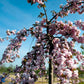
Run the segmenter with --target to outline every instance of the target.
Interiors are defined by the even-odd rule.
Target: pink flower
[[[57,43],[61,40],[58,38],[54,38],[53,40],[53,44],[56,43]]]
[[[7,35],[11,35],[11,32],[8,30],[6,31]]]
[[[59,76],[63,75],[63,70],[59,70],[59,72],[57,73]]]
[[[62,64],[65,62],[66,58],[64,56],[60,56],[62,57],[57,58],[57,63]]]
[[[33,3],[31,2],[35,3],[38,2],[40,4],[45,4],[41,1],[43,0],[27,0],[28,3]]]
[[[69,80],[64,78],[63,77],[62,82],[64,84],[69,84]]]
[[[15,34],[15,31],[17,30],[12,30],[11,33]]]
[[[40,4],[45,4],[41,1],[43,0],[36,0],[36,2],[38,2]]]
[[[72,75],[74,75],[72,76],[77,78],[78,76],[78,70],[74,70]]]
[[[26,39],[26,37],[23,37],[22,40],[25,41]]]
[[[0,42],[3,42],[5,40],[1,38],[0,37]]]
[[[29,83],[33,83],[34,81],[34,79],[30,77],[29,78]]]
[[[72,71],[68,70],[70,69],[65,69],[64,73],[62,73],[68,77],[66,78],[71,78],[72,76]]]

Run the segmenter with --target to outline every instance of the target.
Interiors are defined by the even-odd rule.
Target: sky
[[[37,6],[37,4],[32,5],[27,3],[27,0],[0,0],[0,37],[6,37],[6,30],[15,30],[17,31],[23,29],[24,27],[28,29],[29,28],[36,22],[34,21],[42,20],[38,18],[37,18],[40,13],[40,12],[44,11],[42,9],[38,9]],[[11,64],[16,65],[16,64],[18,65],[22,64],[21,63],[22,58],[26,55],[27,52],[31,50],[31,44],[34,45],[35,41],[36,40],[32,40],[35,38],[30,37],[28,38],[27,39],[25,42],[24,41],[22,47],[20,49],[20,56],[22,56],[18,59],[15,59],[17,60],[13,63]],[[52,16],[51,11],[54,10],[57,12],[59,12],[60,8],[59,10],[59,5],[61,4],[65,5],[66,4],[66,0],[48,0],[48,2],[46,4],[46,8],[48,16],[48,19],[52,18]],[[74,21],[82,19],[83,22],[84,20],[84,14],[80,15],[77,13],[75,14],[69,14],[68,17],[62,18],[58,18],[58,21],[62,20],[63,21],[68,20],[74,22]],[[6,41],[2,43],[0,43],[0,60],[2,56],[5,49],[9,43],[10,42]],[[6,62],[6,66],[8,66],[12,63],[7,64]],[[76,48],[79,50],[78,45]]]

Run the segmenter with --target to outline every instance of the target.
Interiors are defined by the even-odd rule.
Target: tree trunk
[[[52,63],[53,59],[49,59],[49,84],[53,84],[53,64]]]

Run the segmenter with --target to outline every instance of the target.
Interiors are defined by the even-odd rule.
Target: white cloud
[[[0,3],[3,5],[1,9],[2,9],[3,13],[2,12],[2,19],[1,20],[4,24],[8,25],[19,26],[17,27],[21,26],[19,27],[23,26],[22,27],[24,26],[25,28],[25,25],[30,25],[31,24],[32,26],[33,19],[32,15],[28,13],[26,13],[22,10],[15,6],[11,4],[6,0],[1,0]],[[5,14],[4,16],[3,14],[4,12]]]

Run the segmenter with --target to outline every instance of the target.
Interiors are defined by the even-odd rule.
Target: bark
[[[53,84],[53,57],[51,58],[49,58],[49,84]],[[50,47],[49,52],[50,55],[53,56],[52,52],[53,48],[52,40],[49,40]]]
[[[53,84],[53,64],[52,63],[53,59],[49,59],[49,84]]]

